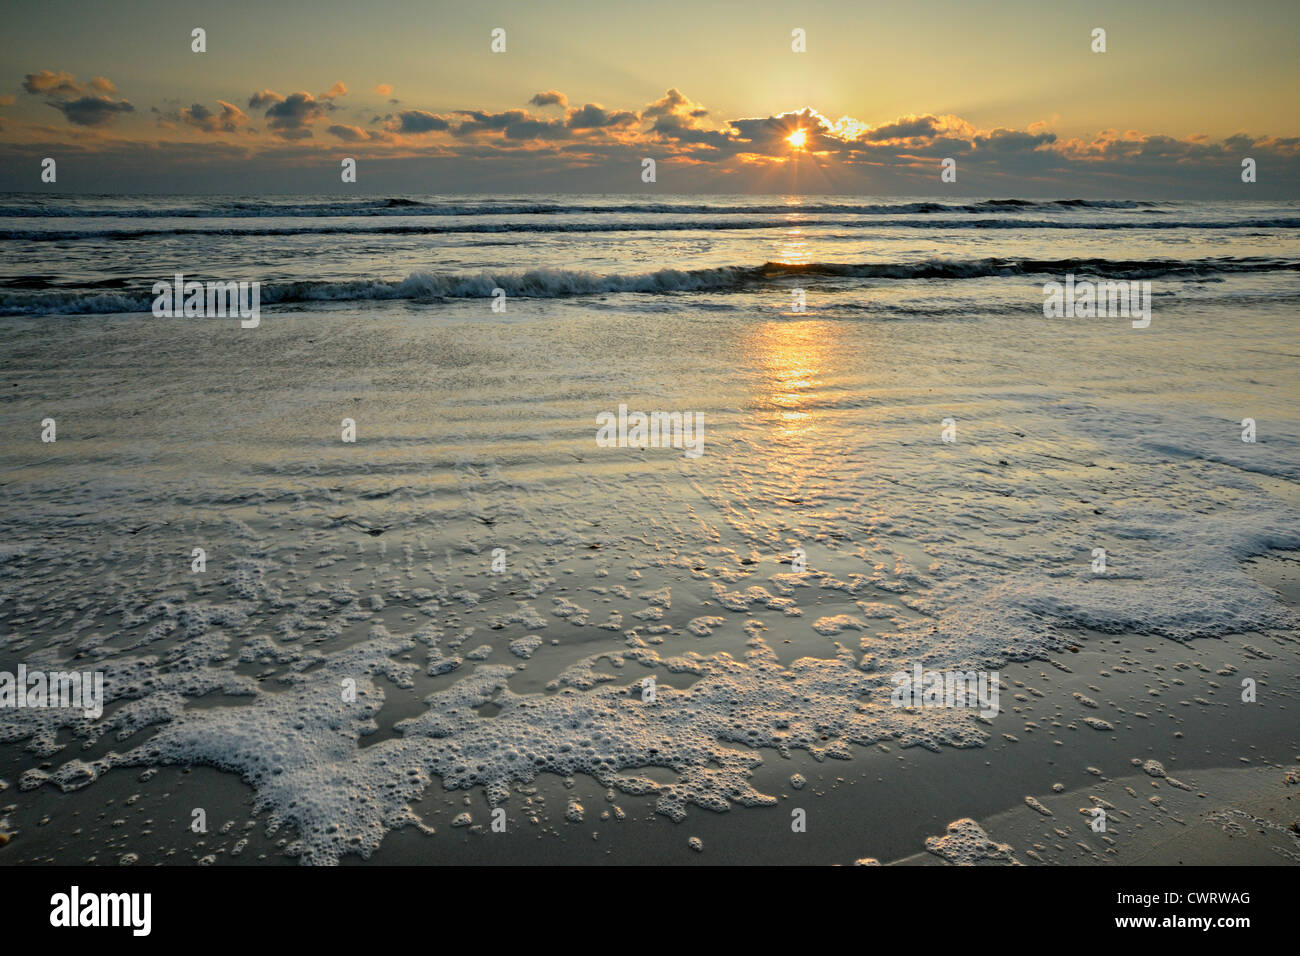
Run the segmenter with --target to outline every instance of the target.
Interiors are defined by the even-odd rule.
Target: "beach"
[[[1300,395],[1296,388],[1294,204],[1157,204],[695,197],[666,201],[517,197],[505,213],[461,198],[390,197],[327,212],[331,199],[284,199],[240,214],[178,198],[65,205],[76,215],[8,215],[0,449],[6,528],[0,547],[0,666],[102,671],[107,702],[99,719],[60,709],[0,709],[4,863],[736,863],[973,862],[937,839],[966,817],[1008,850],[999,863],[1294,862],[1297,666],[1295,567],[1300,540]],[[150,283],[174,275],[262,281],[260,320],[154,317]],[[1139,329],[1127,316],[1045,317],[1043,284],[1072,274],[1151,282],[1151,324]],[[894,706],[896,673],[998,674],[999,708]],[[599,416],[631,412],[695,415],[700,449],[598,442]],[[1235,810],[1273,822],[1247,852],[1225,849]],[[1094,797],[1117,808],[1105,833],[1088,827]],[[1196,826],[1224,840],[1176,840]]]

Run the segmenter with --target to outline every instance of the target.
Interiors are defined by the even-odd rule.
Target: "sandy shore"
[[[1245,560],[1295,536],[1285,369],[1244,365],[1213,393],[1182,395],[1182,366],[1096,331],[1026,328],[1020,318],[991,318],[978,343],[936,347],[932,329],[905,325],[664,321],[635,336],[598,314],[546,306],[498,325],[393,314],[282,316],[256,344],[197,325],[168,330],[117,319],[50,341],[36,324],[15,324],[12,397],[3,420],[7,490],[17,504],[7,552],[0,663],[82,661],[108,669],[118,691],[100,723],[20,727],[0,750],[4,831],[0,862],[293,863],[305,840],[317,863],[764,863],[943,862],[925,843],[968,817],[1020,862],[1293,862],[1286,775],[1300,760],[1295,715],[1300,649],[1285,612],[1297,606],[1294,553]],[[1002,713],[984,724],[958,712],[903,713],[881,696],[893,669],[919,658],[938,668],[1001,661]],[[649,408],[702,409],[709,425],[702,459],[593,445],[594,414],[625,400]],[[1097,385],[1071,393],[1033,367],[1049,352],[1067,374],[1123,368],[1106,404]],[[1245,403],[1281,437],[1252,449],[1217,422]],[[1165,343],[1197,355],[1225,326],[1206,314]],[[1098,799],[1117,808],[1103,841],[1077,811]],[[40,445],[31,426],[49,409],[61,419],[58,445]],[[641,709],[637,685],[653,674],[667,705],[657,714]],[[939,422],[956,407],[963,439],[940,443]],[[338,685],[352,678],[362,691],[357,708],[339,708]],[[1098,541],[1111,553],[1106,580],[1087,570]],[[1134,412],[1126,390],[1142,361],[1143,406]],[[342,416],[360,423],[356,447],[338,442]],[[808,577],[791,578],[793,546],[807,549]],[[193,574],[189,554],[204,543],[211,571]],[[193,810],[203,809],[208,832],[191,831]],[[489,569],[500,546],[510,570]]]
[[[1001,673],[1015,704],[993,721],[989,746],[938,753],[886,744],[855,750],[852,761],[816,760],[799,751],[786,758],[767,750],[753,778],[756,789],[779,795],[779,805],[716,813],[695,811],[681,824],[656,813],[654,799],[609,791],[590,778],[543,776],[507,803],[507,833],[490,833],[491,810],[483,792],[449,791],[435,783],[414,808],[435,834],[409,827],[392,832],[370,861],[381,864],[509,864],[532,860],[579,864],[848,864],[866,860],[903,865],[944,865],[954,862],[1091,865],[1275,865],[1300,863],[1300,758],[1291,685],[1300,669],[1300,641],[1247,635],[1180,644],[1092,634],[1060,660],[1006,666]],[[22,837],[7,847],[7,862],[116,862],[129,853],[142,862],[292,864],[283,852],[291,836],[264,833],[264,822],[251,812],[252,791],[234,777],[211,769],[163,767],[140,780],[128,770],[52,802],[6,791],[8,828]],[[1252,561],[1252,573],[1293,603],[1300,592],[1300,562],[1288,554]],[[1218,671],[1253,647],[1261,698],[1253,706],[1240,703],[1236,682]],[[955,847],[924,848],[962,819],[972,819],[991,842],[1009,847],[1002,855],[955,841]],[[186,834],[187,820],[175,808],[203,804],[212,822],[210,834]],[[1100,806],[1108,810],[1107,832],[1094,833],[1081,809]],[[792,808],[807,810],[808,831],[794,834],[788,823]],[[1092,729],[1081,718],[1098,715],[1115,725],[1112,733]],[[571,800],[585,809],[580,823],[564,817]],[[789,782],[796,773],[808,781],[797,791]],[[469,814],[469,825],[452,825],[461,814]]]

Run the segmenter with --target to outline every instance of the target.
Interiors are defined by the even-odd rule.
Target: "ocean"
[[[1292,203],[885,199],[865,200],[836,197],[572,197],[540,195],[490,199],[409,196],[342,199],[335,197],[10,197],[0,204],[0,238],[7,252],[0,288],[0,313],[14,315],[97,314],[148,311],[151,283],[175,272],[224,282],[239,277],[262,282],[263,303],[302,308],[314,303],[377,302],[452,305],[445,300],[480,300],[499,287],[509,296],[548,298],[635,295],[603,302],[645,310],[648,295],[695,293],[697,309],[783,311],[789,306],[787,290],[803,282],[816,295],[815,314],[883,318],[962,313],[974,300],[991,309],[1033,307],[1023,289],[1036,277],[1075,271],[1126,279],[1161,279],[1161,296],[1280,296],[1294,290],[1294,232],[1300,225],[1300,204]]]
[[[0,672],[71,669],[103,673],[104,710],[0,707],[0,780],[17,794],[0,825],[22,862],[659,861],[764,861],[765,844],[791,862],[893,861],[918,852],[951,821],[1122,776],[1152,758],[1179,774],[1295,755],[1295,719],[1265,693],[1250,737],[1231,732],[1243,678],[1294,691],[1296,606],[1256,565],[1300,549],[1299,203],[753,196],[254,197],[0,196],[0,471],[5,503],[0,555]],[[179,275],[198,282],[259,282],[261,315],[255,328],[229,316],[156,317],[154,285]],[[893,691],[915,671],[1001,676],[1000,706],[899,706]],[[1127,314],[1044,315],[1045,285],[1129,282],[1149,295],[1148,325]],[[662,427],[652,442],[627,431],[639,412]]]

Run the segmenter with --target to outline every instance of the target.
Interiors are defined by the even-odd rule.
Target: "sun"
[[[805,130],[801,129],[797,129],[786,138],[788,143],[795,149],[802,149],[805,145],[807,138],[807,134]]]

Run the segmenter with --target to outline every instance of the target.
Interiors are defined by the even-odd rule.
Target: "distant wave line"
[[[241,236],[344,235],[452,235],[457,234],[608,233],[717,231],[800,228],[891,228],[959,230],[963,229],[1154,230],[1300,229],[1300,217],[1273,218],[1208,221],[1037,221],[1013,219],[945,220],[872,219],[868,220],[807,220],[794,223],[784,219],[766,220],[662,221],[599,223],[563,222],[497,223],[476,222],[442,226],[420,225],[393,225],[281,226],[238,228],[211,227],[139,228],[67,230],[57,229],[0,229],[0,241],[72,241],[83,239],[131,240],[186,235]]]
[[[790,213],[890,214],[959,212],[978,213],[1001,212],[1013,213],[1024,209],[1108,209],[1113,210],[1154,209],[1163,204],[1151,201],[1062,199],[1056,200],[996,199],[957,204],[928,201],[900,203],[854,203],[850,202],[721,204],[717,203],[665,202],[558,203],[503,200],[435,202],[399,198],[363,199],[314,203],[262,201],[256,202],[230,202],[176,207],[85,209],[72,205],[47,205],[42,201],[26,204],[0,205],[0,217],[45,218],[77,217],[154,218],[159,217],[198,218],[384,216],[446,216],[669,213],[731,215]]]

